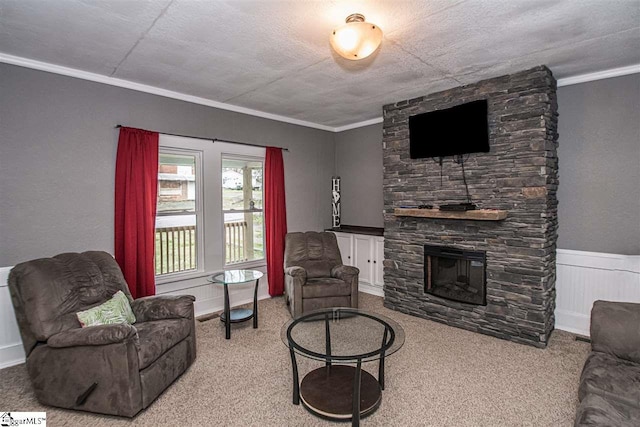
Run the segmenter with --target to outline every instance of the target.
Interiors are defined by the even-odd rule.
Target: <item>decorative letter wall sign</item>
[[[332,228],[340,228],[340,220],[341,212],[340,208],[341,204],[340,197],[340,177],[332,177]]]

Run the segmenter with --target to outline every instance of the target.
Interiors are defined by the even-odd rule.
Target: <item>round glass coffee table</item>
[[[289,348],[293,371],[293,403],[297,405],[302,402],[303,406],[316,415],[328,419],[345,421],[351,419],[353,426],[358,426],[360,419],[372,413],[379,407],[384,386],[384,358],[400,349],[404,342],[404,329],[396,322],[379,314],[351,308],[331,308],[314,311],[300,316],[287,322],[281,329],[281,338]],[[324,366],[311,371],[299,382],[296,355],[324,362]],[[378,379],[362,369],[362,362],[378,361]]]
[[[259,280],[264,274],[256,270],[227,270],[222,273],[212,276],[207,279],[211,283],[224,285],[224,311],[220,317],[221,321],[225,323],[225,335],[226,339],[230,339],[230,324],[233,323],[243,322],[253,318],[253,327],[255,330],[258,326],[258,314],[257,295]],[[230,310],[229,295],[228,287],[242,284],[250,282],[255,280],[255,284],[253,306],[253,310],[244,308]]]

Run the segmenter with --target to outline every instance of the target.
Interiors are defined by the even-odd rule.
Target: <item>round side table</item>
[[[220,315],[221,320],[225,325],[225,338],[230,340],[231,330],[230,325],[233,323],[243,322],[253,318],[253,327],[255,330],[258,326],[258,313],[257,296],[259,280],[263,275],[261,271],[253,270],[242,269],[238,270],[228,270],[216,275],[212,276],[207,279],[211,283],[224,285],[224,312]],[[230,309],[229,296],[229,286],[237,286],[251,281],[255,281],[254,297],[253,306],[253,310],[244,308],[236,309]]]

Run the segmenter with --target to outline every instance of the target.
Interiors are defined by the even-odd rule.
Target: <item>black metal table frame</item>
[[[333,362],[356,363],[353,386],[352,415],[352,426],[359,426],[361,417],[360,400],[361,369],[363,360],[379,354],[378,382],[382,391],[384,388],[384,365],[385,353],[393,344],[395,340],[395,331],[387,322],[371,314],[347,308],[338,308],[324,314],[326,354],[317,353],[306,349],[297,344],[292,338],[291,333],[292,328],[298,323],[305,320],[310,320],[314,317],[319,317],[319,313],[310,313],[299,317],[288,327],[287,332],[293,375],[293,405],[300,405],[300,387],[298,369],[295,353],[296,348],[302,355],[308,355],[314,358],[324,359],[326,368],[330,368]],[[384,330],[381,348],[372,352],[351,356],[335,356],[331,354],[331,337],[329,320],[339,320],[342,313],[349,314],[349,313],[370,318],[384,325]],[[307,406],[303,402],[303,406],[316,415],[320,415]],[[332,417],[322,416],[330,419]]]
[[[225,325],[225,338],[230,340],[231,332],[231,323],[237,323],[246,321],[253,318],[253,328],[258,329],[258,310],[257,297],[259,281],[260,277],[255,280],[255,285],[253,303],[253,309],[250,315],[237,319],[231,321],[231,312],[235,310],[230,309],[228,284],[223,282],[215,282],[223,285],[224,289],[224,312],[221,318]],[[251,281],[239,282],[240,283],[247,283]]]

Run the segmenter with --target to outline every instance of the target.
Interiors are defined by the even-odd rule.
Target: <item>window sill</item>
[[[156,276],[156,286],[169,285],[190,280],[207,278],[220,273],[226,270],[253,269],[257,269],[266,272],[266,260],[263,259],[259,260],[227,265],[222,270],[210,271],[206,272],[204,271],[198,271],[187,273],[177,273],[160,277]]]
[[[266,259],[261,259],[259,260],[251,261],[239,263],[229,264],[224,266],[224,270],[229,270],[252,269],[259,269],[266,268]]]
[[[177,273],[160,277],[156,276],[156,286],[161,285],[173,283],[180,282],[188,280],[208,277],[221,272],[222,271],[203,272],[205,271],[194,271],[196,272],[184,273]]]

